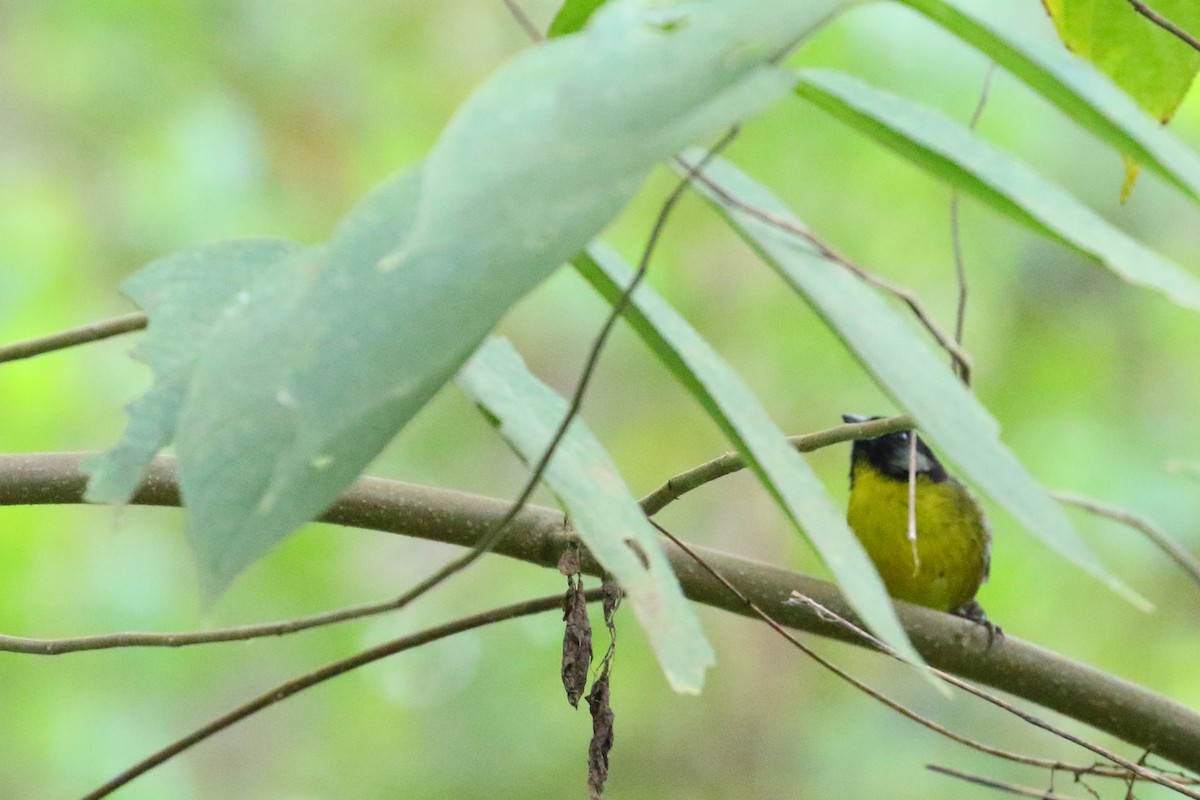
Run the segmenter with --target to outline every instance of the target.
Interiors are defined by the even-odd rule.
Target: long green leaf
[[[871,86],[855,78],[831,70],[809,69],[798,72],[797,93],[944,181],[976,197],[1040,233],[1045,233],[1103,264],[1128,282],[1158,290],[1180,305],[1200,310],[1200,279],[1131,238],[1061,188],[1043,178],[1014,157],[976,136],[966,127],[929,108]]]
[[[702,686],[705,671],[715,660],[690,604],[686,601],[657,535],[601,445],[579,419],[571,423],[542,478],[565,507],[572,524],[594,557],[618,579],[672,687],[679,692],[698,693]],[[530,373],[508,340],[491,338],[472,356],[457,377],[458,386],[483,409],[503,437],[527,464],[539,460],[566,412],[569,404]]]
[[[1110,573],[1076,532],[1060,507],[999,440],[997,423],[946,366],[878,294],[809,243],[746,209],[753,209],[800,227],[788,208],[763,187],[719,158],[704,169],[704,177],[720,189],[716,192],[702,181],[693,183],[798,294],[815,310],[854,354],[882,388],[913,415],[925,436],[975,483],[1046,544],[1142,608],[1149,605]],[[700,155],[693,153],[685,161],[696,164]]]
[[[972,8],[966,0],[896,0],[923,14],[965,42],[991,58],[1101,140],[1158,173],[1190,195],[1196,201],[1200,201],[1200,156],[1146,114],[1106,76],[1090,64],[1060,48],[989,20]]]
[[[499,69],[473,93],[444,130],[424,163],[381,187],[352,212],[326,244],[301,252],[243,286],[246,302],[228,305],[194,345],[194,361],[175,430],[181,483],[205,590],[210,596],[225,587],[241,569],[302,523],[318,515],[455,372],[509,308],[591,240],[632,196],[654,163],[758,111],[791,89],[791,77],[772,63],[773,56],[842,1],[722,0],[663,9],[654,0],[626,0],[598,10],[584,31],[530,48]]]
[[[803,457],[791,446],[751,390],[703,338],[674,309],[649,286],[643,283],[633,294],[623,314],[638,334],[716,421],[799,531],[804,533],[830,569],[852,607],[872,631],[912,663],[923,663],[900,625],[886,591],[869,557]],[[572,262],[583,276],[611,302],[620,296],[633,277],[633,270],[611,249],[595,244]]]

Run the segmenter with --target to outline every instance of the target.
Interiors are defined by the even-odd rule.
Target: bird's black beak
[[[852,424],[862,423],[868,421],[869,418],[852,414],[841,414],[842,418],[845,423]]]

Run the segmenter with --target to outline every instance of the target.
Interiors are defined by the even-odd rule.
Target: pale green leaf
[[[582,422],[574,419],[546,468],[542,479],[558,497],[576,531],[592,555],[618,580],[673,689],[696,694],[702,687],[704,673],[715,657],[664,553],[659,538],[604,449]],[[507,340],[493,338],[485,342],[459,373],[457,383],[463,391],[480,405],[511,447],[528,463],[539,461],[566,413],[569,404],[531,374]]]
[[[1200,279],[1136,241],[1056,185],[1049,182],[1014,157],[977,136],[966,127],[929,108],[870,86],[855,78],[834,71],[813,69],[799,72],[797,93],[948,183],[976,197],[1040,233],[1047,234],[1101,263],[1126,281],[1157,290],[1183,306],[1200,310]]]
[[[84,464],[90,476],[87,492],[89,503],[126,503],[131,496],[149,462],[159,450],[173,438],[178,417],[198,351],[197,345],[206,337],[225,309],[237,305],[239,291],[300,250],[300,245],[280,240],[245,240],[214,243],[182,251],[149,264],[124,283],[121,290],[149,315],[149,326],[132,353],[150,367],[155,381],[147,392],[128,408],[130,422],[116,446]]]
[[[822,557],[852,607],[871,630],[911,663],[923,663],[901,627],[879,575],[860,543],[806,461],[785,438],[751,390],[709,344],[680,315],[647,284],[642,284],[633,294],[623,314],[644,341],[701,404],[739,450],[776,502]],[[577,269],[609,302],[615,301],[632,280],[633,271],[614,251],[595,243],[573,261]]]
[[[789,91],[792,79],[771,61],[788,43],[840,4],[837,0],[798,4],[785,0],[749,4],[726,0],[663,9],[650,0],[613,3],[595,14],[585,31],[530,48],[499,69],[473,93],[444,130],[424,164],[387,184],[356,208],[328,243],[288,258],[277,275],[247,287],[248,302],[223,317],[199,346],[176,432],[180,479],[206,592],[212,594],[289,532],[320,513],[451,376],[509,308],[598,233],[634,193],[651,166],[695,140],[721,131]]]

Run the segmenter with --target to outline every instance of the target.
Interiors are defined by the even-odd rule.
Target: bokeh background
[[[179,247],[221,238],[272,235],[318,242],[362,193],[427,151],[454,108],[497,65],[529,45],[499,0],[317,2],[306,0],[166,4],[142,0],[0,1],[0,343],[42,334],[131,311],[117,287],[138,266]],[[1171,460],[1200,461],[1200,319],[965,199],[961,227],[970,282],[966,343],[975,357],[975,390],[1003,425],[1005,440],[1048,486],[1087,493],[1148,515],[1193,551],[1200,550],[1200,482],[1165,468]],[[363,669],[293,699],[207,742],[122,791],[121,798],[200,798],[583,797],[589,719],[565,705],[557,676],[561,624],[552,613],[459,636]],[[690,798],[984,797],[986,792],[925,771],[932,762],[1047,789],[1046,774],[985,758],[919,728],[834,680],[759,625],[704,608],[699,611],[719,657],[701,697],[671,694],[631,617],[623,613],[613,689],[617,728],[607,795],[615,800]],[[0,653],[0,797],[74,797],[171,740],[278,682],[395,635],[510,601],[561,590],[558,574],[492,557],[401,615],[275,640],[174,650],[120,650],[47,658]],[[369,532],[311,525],[250,570],[212,610],[201,610],[178,509],[0,508],[0,631],[59,637],[128,629],[196,629],[292,616],[396,594],[455,554],[446,546]],[[993,577],[980,599],[1005,630],[1200,707],[1200,591],[1136,533],[1079,515],[1080,530],[1111,565],[1160,609],[1144,616],[1062,561],[994,507]],[[782,195],[827,241],[879,272],[913,287],[947,328],[955,309],[947,189],[795,98],[748,124],[730,157]],[[843,410],[884,414],[894,409],[819,321],[694,197],[681,204],[652,268],[651,281],[721,350],[791,433],[828,428]],[[1200,254],[1196,209],[1149,174],[1121,207],[1122,160],[1000,70],[978,128],[1154,247],[1192,268]],[[129,337],[0,366],[0,452],[84,450],[110,446],[124,425],[123,407],[148,383],[147,371],[127,356]],[[617,331],[583,411],[638,493],[729,448],[716,428],[627,330]],[[867,4],[811,39],[796,61],[840,67],[967,119],[979,96],[987,61],[913,13],[887,4]],[[447,388],[376,462],[371,473],[504,497],[513,495],[527,475],[454,387]],[[750,477],[734,476],[692,495],[663,518],[683,538],[821,574],[823,569]],[[501,325],[543,379],[567,392],[606,310],[581,279],[564,270],[521,303]],[[847,646],[813,644],[874,685],[993,745],[1088,763],[1089,756],[966,698],[944,699],[896,665]],[[634,259],[671,179],[662,170],[606,236]],[[975,3],[1045,39],[1054,35],[1036,0],[999,4]],[[836,498],[845,499],[846,446],[810,456]],[[1183,139],[1200,145],[1200,100],[1189,98],[1172,126]],[[555,12],[552,0],[526,0],[528,14],[543,27]],[[1092,782],[1103,797],[1124,797],[1124,787]],[[1087,795],[1060,775],[1061,792]]]

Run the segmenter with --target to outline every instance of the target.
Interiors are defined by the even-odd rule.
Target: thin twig
[[[1187,572],[1193,581],[1200,585],[1200,560],[1168,537],[1150,521],[1127,510],[1103,504],[1090,498],[1072,492],[1056,491],[1050,493],[1057,501],[1128,526],[1142,533],[1155,545]]]
[[[148,323],[148,317],[143,313],[138,312],[100,321],[46,336],[12,343],[0,347],[0,363],[13,361],[108,338],[126,333],[144,329]]]
[[[167,761],[215,734],[254,714],[318,684],[378,660],[455,634],[501,621],[561,608],[562,595],[553,595],[492,610],[386,642],[279,685],[223,715],[127,769],[103,785],[85,795],[83,800],[100,800],[151,769]],[[584,593],[589,603],[603,598],[603,589],[593,589]]]
[[[1047,769],[1070,772],[1076,775],[1089,774],[1107,778],[1128,779],[1131,773],[1126,769],[1115,769],[1102,765],[1090,766],[1066,764],[1060,761],[1018,754],[990,746],[956,733],[883,694],[848,673],[801,642],[693,549],[654,520],[649,520],[653,526],[703,570],[776,633],[828,671],[870,697],[920,725],[951,740],[983,753],[1018,763]],[[851,627],[859,635],[861,630],[836,614],[806,598],[818,615]],[[1136,776],[1146,780],[1153,780],[1162,773],[1146,769],[1150,777]],[[1181,782],[1192,783],[1192,778],[1180,776]],[[874,646],[876,640],[868,635],[865,639]],[[940,677],[946,675],[934,668],[934,673]],[[888,650],[878,647],[883,652],[896,656]],[[972,687],[976,693],[983,691]]]
[[[1135,11],[1156,25],[1172,34],[1195,50],[1200,51],[1200,40],[1157,12],[1150,8],[1141,0],[1127,0]]]
[[[961,348],[964,340],[965,318],[968,290],[963,253],[961,243],[959,216],[959,191],[954,187],[951,191],[950,206],[950,230],[953,256],[958,287],[955,330],[955,341]],[[995,68],[995,62],[989,62],[978,101],[969,120],[968,129],[974,131],[986,105]],[[959,377],[965,385],[969,386],[971,378],[969,367],[955,360],[954,366]]]
[[[739,453],[727,452],[719,457],[673,477],[639,501],[643,511],[651,517],[685,494],[705,484],[745,468],[747,464]],[[868,439],[896,432],[913,429],[915,423],[911,416],[903,415],[857,423],[849,423],[808,434],[788,437],[788,441],[800,452],[809,452],[838,443],[859,439]]]
[[[540,30],[536,27],[528,16],[515,0],[502,0],[502,1],[516,21],[524,30],[527,35],[535,42],[541,41],[544,37]]]
[[[315,628],[359,619],[397,609],[412,600],[408,599],[399,605],[396,597],[385,601],[348,607],[283,621],[253,624],[203,631],[171,632],[142,632],[138,631],[62,638],[36,638],[12,636],[0,634],[0,651],[26,654],[51,656],[84,651],[138,647],[176,648],[204,644],[249,640],[259,638],[283,636]]]
[[[1200,793],[1191,790],[1181,783],[1154,770],[1149,769],[1137,762],[1131,761],[1108,749],[1083,739],[1036,716],[968,682],[929,665],[929,670],[940,679],[1019,718],[1028,723],[1090,751],[1100,757],[1120,766],[1145,780],[1170,788],[1187,797],[1200,800]],[[793,592],[793,598],[798,604],[806,605],[832,622],[857,635],[880,651],[904,663],[903,659],[888,645],[866,630],[798,592]]]
[[[1019,786],[980,776],[974,775],[934,764],[927,764],[925,769],[983,787],[995,789],[1019,796],[1033,798],[1040,800],[1074,800],[1069,796],[1055,793],[1053,789],[1047,790],[1042,790]]]
[[[912,290],[876,274],[838,253],[808,230],[793,220],[758,207],[737,197],[701,172],[696,174],[694,179],[702,183],[725,203],[774,227],[803,239],[816,249],[821,256],[841,266],[866,283],[890,294],[904,302],[939,345],[944,350],[969,373],[971,362],[969,354],[955,342],[954,338],[943,331],[926,309]],[[677,158],[675,162],[683,168],[688,168],[687,162]]]

